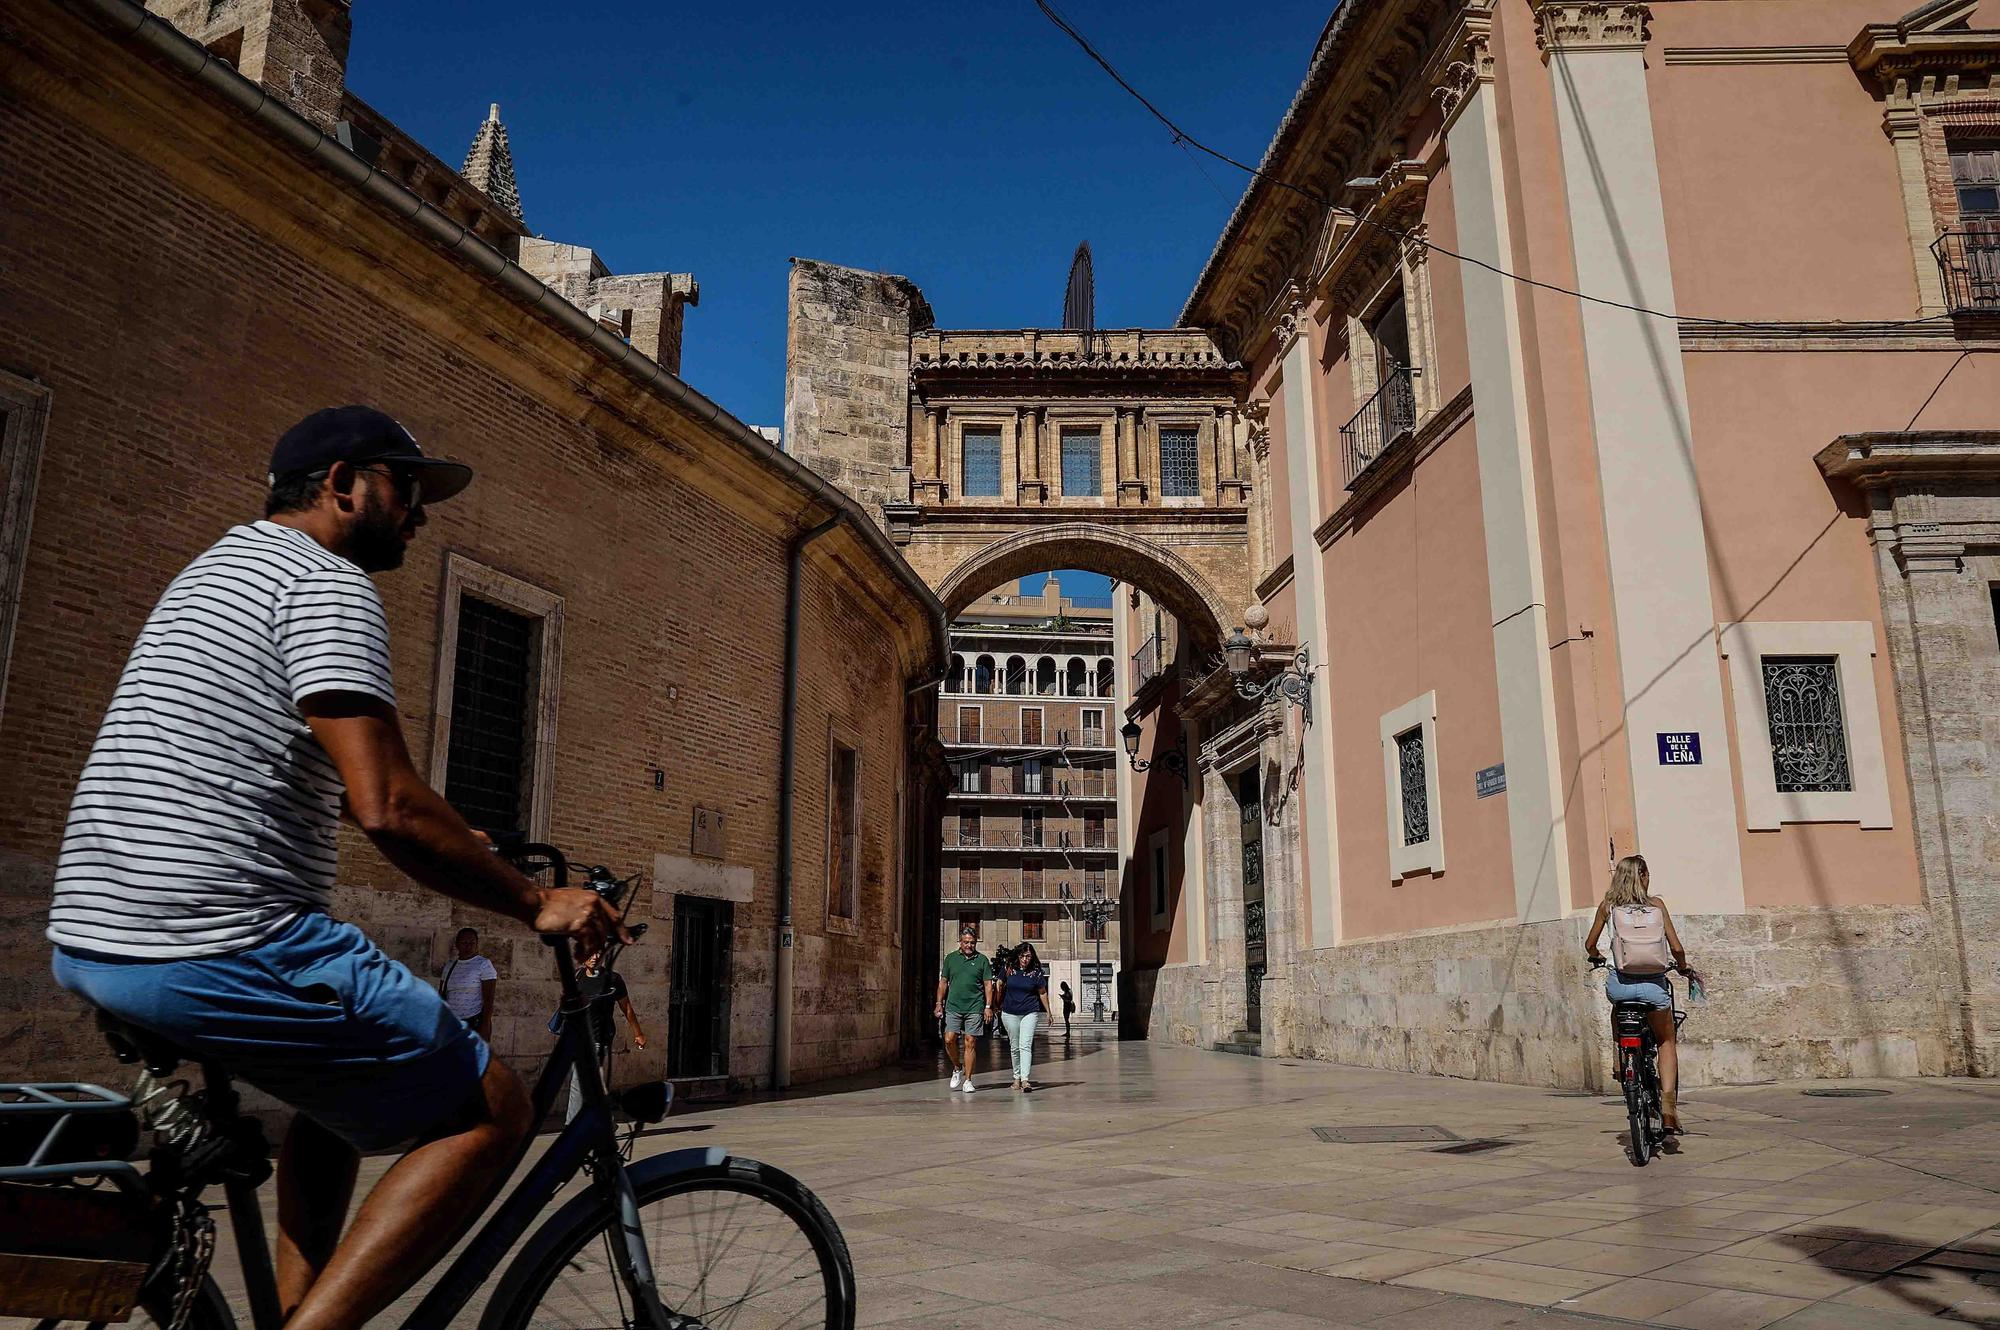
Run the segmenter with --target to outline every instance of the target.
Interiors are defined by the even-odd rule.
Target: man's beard
[[[358,521],[352,529],[348,541],[348,556],[364,570],[371,573],[396,569],[404,562],[406,547],[403,532],[407,519],[396,519],[381,502],[372,486],[366,491]]]

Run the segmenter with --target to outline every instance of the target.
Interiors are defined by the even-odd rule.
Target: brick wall
[[[258,516],[269,443],[304,411],[332,402],[372,402],[400,417],[430,450],[472,462],[481,478],[464,497],[436,509],[403,570],[383,576],[403,726],[420,763],[429,752],[443,563],[455,551],[564,598],[551,838],[621,874],[688,851],[694,804],[727,814],[726,861],[752,874],[754,899],[736,906],[730,1071],[751,1080],[768,1069],[785,546],[806,498],[754,465],[726,438],[684,417],[174,76],[51,5],[33,4],[0,53],[0,154],[9,163],[10,201],[0,220],[0,366],[54,390],[0,746],[0,1062],[12,1075],[113,1077],[93,1032],[49,979],[42,930],[53,857],[75,779],[133,637],[169,577],[232,523]],[[796,1078],[804,1080],[879,1063],[895,1053],[901,933],[895,914],[894,788],[905,765],[902,688],[934,655],[922,607],[851,537],[818,544],[806,567],[801,659]],[[545,1051],[554,996],[550,958],[516,927],[412,887],[351,832],[342,841],[339,908],[413,966],[434,968],[459,924],[477,922],[501,974],[495,1044],[524,1071]],[[863,749],[863,902],[854,928],[828,925],[823,908],[826,751],[830,726],[859,736]],[[665,1035],[672,899],[646,885],[633,914],[664,921],[621,963],[649,1034]],[[663,1036],[619,1078],[660,1070]]]

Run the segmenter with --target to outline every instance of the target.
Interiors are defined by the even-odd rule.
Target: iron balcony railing
[[[943,832],[944,847],[948,849],[1053,850],[1110,849],[1108,832],[1101,830],[1043,828],[1025,831],[1017,826],[1002,827],[989,825],[974,827],[961,825]]]
[[[959,796],[993,796],[1056,801],[1074,799],[1116,799],[1115,781],[1094,773],[1090,776],[1064,779],[1059,776],[1053,779],[1045,772],[1039,781],[1017,770],[1011,773],[986,768],[970,776],[960,772],[946,793]],[[1011,782],[1003,777],[1009,774],[1014,777]]]
[[[1953,314],[2000,314],[2000,219],[1967,230],[1947,232],[1931,246],[1938,263],[1947,308]]]
[[[1132,656],[1135,692],[1144,688],[1149,681],[1161,672],[1161,642],[1158,634],[1149,637]]]
[[[1399,366],[1389,373],[1377,390],[1340,431],[1345,488],[1351,490],[1360,473],[1389,447],[1416,427],[1416,408],[1413,380],[1418,371],[1408,366]]]
[[[955,722],[947,719],[940,726],[940,741],[946,745],[1003,747],[1104,749],[1109,747],[1109,730],[1097,727],[1078,729],[1052,726],[1024,731],[1016,726],[989,725],[982,722]]]

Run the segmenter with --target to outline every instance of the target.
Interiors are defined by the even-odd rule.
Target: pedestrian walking
[[[973,1039],[983,1030],[986,1020],[991,1017],[995,989],[991,963],[977,951],[977,934],[967,927],[960,932],[958,949],[945,955],[941,963],[935,1013],[944,1023],[943,1046],[953,1068],[948,1088],[971,1093],[974,1089],[971,1066],[974,1050]]]
[[[1065,1038],[1069,1038],[1072,1016],[1076,1006],[1074,995],[1070,986],[1065,980],[1059,984],[1060,997],[1065,1025]]]
[[[1608,925],[1611,932],[1612,966],[1604,988],[1610,1002],[1645,1002],[1653,1008],[1649,1021],[1656,1040],[1663,1128],[1674,1135],[1682,1132],[1677,1113],[1677,1032],[1668,971],[1678,969],[1692,981],[1698,977],[1687,965],[1685,953],[1663,899],[1650,893],[1650,869],[1641,855],[1620,858],[1585,942],[1586,953],[1594,963],[1604,960],[1597,943]]]
[[[497,971],[490,960],[479,953],[480,935],[474,927],[464,927],[457,934],[454,954],[442,971],[439,988],[449,1009],[490,1045],[492,1038],[492,1019],[497,981]]]
[[[1014,1090],[1028,1093],[1033,1087],[1030,1078],[1034,1036],[1038,1025],[1048,1014],[1047,995],[1048,977],[1032,944],[1024,941],[1014,953],[1013,963],[1004,985],[1001,1007],[1001,1020],[1008,1032],[1013,1060]]]
[[[578,993],[584,1004],[601,1079],[608,1090],[610,1083],[610,1057],[615,1029],[614,1012],[621,1012],[631,1029],[634,1047],[642,1050],[647,1047],[646,1037],[631,1001],[624,979],[613,970],[606,970],[601,955],[590,957],[578,973]],[[582,1108],[582,1093],[577,1072],[572,1068],[565,1122],[573,1121]]]

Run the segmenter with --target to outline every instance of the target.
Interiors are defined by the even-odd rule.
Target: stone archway
[[[1003,583],[1053,568],[1072,568],[1101,573],[1149,593],[1184,626],[1196,651],[1214,653],[1240,618],[1242,606],[1232,606],[1199,569],[1172,549],[1120,529],[1076,520],[1021,530],[970,551],[934,585],[949,615],[955,616],[979,595]]]

